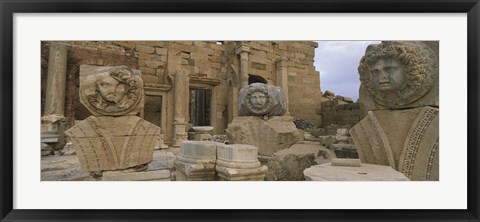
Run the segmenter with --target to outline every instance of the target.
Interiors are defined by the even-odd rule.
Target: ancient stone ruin
[[[56,42],[44,41],[42,45],[42,107],[41,126],[42,180],[110,181],[114,180],[217,181],[380,181],[439,180],[439,141],[438,42],[388,41],[368,46],[358,68],[361,83],[358,101],[320,89],[320,74],[314,65],[314,51],[319,43],[306,41],[62,41]]]

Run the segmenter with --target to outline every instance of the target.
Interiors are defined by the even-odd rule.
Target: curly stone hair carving
[[[261,115],[265,115],[272,107],[272,100],[273,96],[271,91],[268,89],[266,85],[260,84],[255,84],[256,87],[252,87],[247,91],[246,98],[246,103],[248,108],[255,113]],[[264,94],[266,98],[266,101],[264,106],[260,108],[257,108],[252,105],[251,99],[252,95],[257,92],[259,92]]]
[[[423,96],[433,87],[434,83],[438,76],[438,66],[436,57],[433,51],[425,44],[418,42],[383,42],[379,44],[368,46],[365,54],[362,58],[359,65],[358,70],[362,84],[367,90],[376,102],[382,105],[393,107],[400,107],[411,103],[417,100]],[[378,92],[370,76],[370,67],[380,59],[393,59],[399,62],[403,67],[408,79],[407,88],[404,92],[398,92],[398,98],[394,101],[387,101],[382,94]]]
[[[107,74],[119,82],[128,86],[128,90],[127,93],[123,99],[117,103],[107,101],[101,97],[98,87],[95,89],[95,93],[86,97],[88,102],[87,106],[93,109],[97,112],[104,115],[111,115],[115,116],[124,114],[129,112],[135,108],[138,104],[141,99],[142,91],[142,83],[139,83],[132,70],[126,66],[118,66],[102,71],[105,74],[100,74],[95,77],[96,82],[101,75]]]

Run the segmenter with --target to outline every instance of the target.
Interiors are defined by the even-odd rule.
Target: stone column
[[[67,54],[67,46],[59,44],[52,43],[50,47],[48,67],[48,73],[46,85],[46,89],[45,106],[44,115],[51,115],[58,114],[63,115],[64,113],[66,83]]]
[[[188,133],[187,135],[186,127],[187,123],[186,119],[186,115],[188,107],[189,87],[189,78],[187,72],[183,70],[175,72],[174,89],[174,122],[174,147],[179,147],[182,142],[187,139]]]
[[[286,111],[284,115],[289,116],[290,116],[289,107],[289,102],[288,83],[288,78],[287,63],[287,59],[284,57],[280,58],[276,61],[276,70],[277,86],[281,87],[284,94],[284,96],[286,107]]]
[[[237,55],[240,55],[240,76],[239,81],[240,79],[240,89],[248,85],[248,57],[250,50],[250,49],[246,44],[245,42],[240,42],[236,48],[235,52],[236,52]]]
[[[41,119],[41,142],[44,143],[52,144],[53,151],[56,151],[62,148],[65,143],[64,134],[64,127],[68,120],[64,116],[65,95],[66,87],[67,52],[67,46],[56,43],[52,43],[50,47],[48,69],[47,80],[45,88],[46,93],[45,98],[44,114]]]

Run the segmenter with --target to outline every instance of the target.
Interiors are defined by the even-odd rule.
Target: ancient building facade
[[[42,89],[42,116],[48,115],[49,93],[46,86],[48,82],[49,70],[50,48],[52,44],[67,46],[65,97],[63,104],[63,114],[68,120],[66,128],[71,127],[76,121],[85,119],[92,114],[80,103],[79,92],[79,77],[80,65],[113,66],[125,65],[134,70],[140,70],[144,85],[145,105],[140,114],[144,119],[161,127],[166,143],[171,145],[175,143],[177,131],[187,131],[192,126],[213,126],[213,134],[225,134],[226,127],[238,113],[238,100],[239,90],[246,85],[257,82],[280,86],[285,94],[287,105],[286,115],[307,120],[320,126],[321,116],[315,111],[322,101],[321,96],[319,75],[314,66],[314,50],[317,46],[317,42],[303,41],[193,41],[60,41],[52,42],[46,41],[41,43],[42,49],[41,61]]]

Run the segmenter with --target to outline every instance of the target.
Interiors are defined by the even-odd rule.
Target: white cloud
[[[358,98],[358,91],[360,83],[357,69],[359,61],[364,54],[366,47],[371,44],[377,44],[381,41],[318,41],[319,45],[315,52],[315,65],[317,70],[320,71],[320,82],[322,91],[329,90],[338,95],[348,96],[355,100]]]

